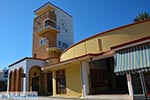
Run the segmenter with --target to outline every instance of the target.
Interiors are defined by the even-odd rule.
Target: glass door
[[[48,73],[47,76],[47,89],[49,94],[52,94],[53,93],[52,80],[52,73]]]
[[[134,94],[143,94],[142,86],[141,81],[140,74],[138,73],[134,73],[136,74],[132,74],[132,82],[133,90]]]
[[[143,73],[144,77],[145,87],[146,88],[145,91],[146,89],[145,93],[147,94],[145,94],[148,100],[150,100],[150,72],[145,72]]]
[[[143,75],[139,73],[130,74],[132,75],[132,84],[133,88],[134,98],[136,100],[145,100],[145,93],[143,84],[142,79],[143,81],[142,76]]]
[[[132,83],[134,95],[134,99],[137,100],[135,99],[142,100],[150,100],[150,72],[140,72],[142,73],[138,73],[132,74]]]
[[[33,77],[32,80],[32,91],[34,91],[38,92],[39,95],[39,77]]]

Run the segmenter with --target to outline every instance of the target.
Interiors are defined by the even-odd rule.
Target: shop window
[[[65,70],[58,70],[60,71],[56,71],[56,93],[59,94],[66,94],[66,81]]]
[[[42,40],[41,38],[39,42],[40,46],[46,45],[47,39],[45,38],[42,38]]]

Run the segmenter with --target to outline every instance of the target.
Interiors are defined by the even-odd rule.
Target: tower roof
[[[58,9],[62,11],[66,14],[70,16],[71,18],[72,16],[60,8],[56,6],[49,2],[48,2],[46,3],[34,11],[34,12],[36,15],[40,15],[49,10],[54,11],[52,10]]]

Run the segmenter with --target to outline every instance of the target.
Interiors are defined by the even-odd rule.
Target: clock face
[[[58,26],[60,30],[64,30],[66,28],[66,24],[65,24],[64,20],[61,20],[58,22]]]

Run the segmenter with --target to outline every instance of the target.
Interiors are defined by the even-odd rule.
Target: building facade
[[[41,67],[52,64],[58,62],[59,62],[59,57],[62,51],[67,48],[74,43],[73,28],[72,16],[67,13],[61,9],[54,5],[49,2],[48,2],[35,11],[34,12],[36,16],[34,19],[33,26],[33,42],[32,53],[32,57],[26,57],[10,65],[9,66],[9,78],[7,90],[10,91],[36,91],[40,94],[38,95],[45,94],[52,94],[52,92],[51,88],[43,87],[45,86],[49,83],[52,84],[50,80],[46,79],[52,76],[50,75],[52,74],[45,73],[41,71]]]
[[[86,39],[70,47],[61,54],[59,63],[43,67],[42,70],[44,71],[48,71],[52,72],[53,82],[53,96],[71,96],[88,98],[99,95],[99,98],[108,99],[110,94],[116,97],[121,94],[121,98],[125,100],[140,99],[140,100],[149,99],[149,85],[150,79],[149,81],[150,55],[150,31],[149,27],[150,25],[150,21],[142,21],[144,22],[135,23],[124,26],[101,33]],[[105,94],[105,97],[102,95]],[[60,84],[58,84],[61,83],[61,87]]]
[[[49,48],[53,47],[57,47],[62,49],[61,50],[67,49],[66,48],[74,43],[73,28],[72,16],[65,12],[59,8],[48,2],[49,3],[47,3],[38,9],[34,11],[37,17],[35,19],[34,17],[33,35],[33,48],[32,53],[34,58],[40,58],[45,59],[49,58]]]
[[[102,99],[106,99],[111,98],[113,94],[115,99],[119,99],[129,100],[138,99],[144,100],[145,99],[150,99],[150,90],[149,86],[150,80],[149,81],[150,71],[150,20],[140,22],[127,25],[103,32],[88,38],[70,46],[73,42],[73,36],[72,23],[71,16],[67,14],[66,19],[61,20],[66,13],[61,10],[57,11],[57,7],[49,3],[48,3],[36,10],[35,13],[38,16],[34,19],[33,42],[33,52],[32,50],[33,57],[31,58],[25,57],[27,58],[22,59],[17,62],[10,65],[8,87],[8,91],[37,91],[39,95],[49,95],[59,97],[67,97],[86,98],[95,97],[97,96]],[[55,16],[61,16],[60,19]],[[63,43],[67,43],[66,47]],[[64,12],[62,14],[58,12]],[[64,50],[67,46],[68,48]]]

